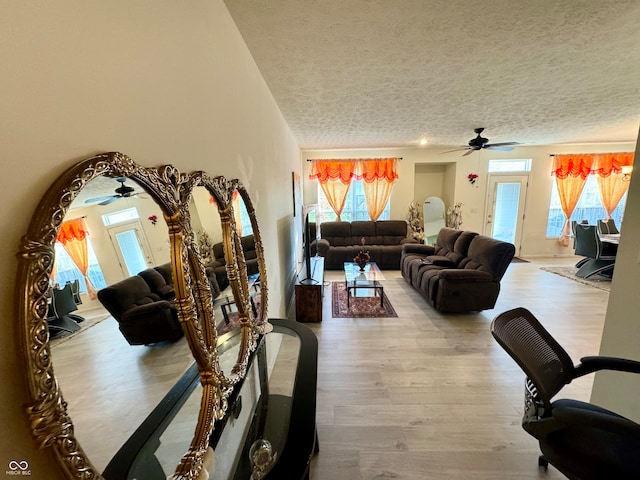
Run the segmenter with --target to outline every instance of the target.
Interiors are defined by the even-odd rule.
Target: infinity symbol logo
[[[14,471],[19,470],[25,471],[28,469],[29,465],[27,461],[23,461],[19,462],[15,461],[11,461],[8,465],[9,468]]]

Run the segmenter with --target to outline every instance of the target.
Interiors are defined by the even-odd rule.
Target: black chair
[[[77,315],[70,313],[77,310],[77,307],[72,290],[71,284],[67,283],[64,288],[60,289],[56,288],[51,288],[51,302],[49,306],[48,316],[47,320],[50,333],[53,338],[78,331],[81,327],[78,323],[84,319]]]
[[[73,280],[75,281],[68,282],[71,286],[71,288],[75,303],[78,305],[82,304],[82,302],[80,294],[80,284],[78,279]]]
[[[575,224],[575,254],[584,256],[586,261],[580,261],[577,265],[579,268],[575,275],[581,278],[588,278],[595,275],[605,276],[610,278],[613,274],[615,261],[617,252],[617,244],[603,243],[600,239],[596,226],[591,225]]]
[[[620,233],[618,229],[615,224],[615,221],[611,218],[605,221],[601,220],[597,221],[598,232],[601,234],[618,234]]]
[[[589,403],[570,399],[551,400],[562,388],[576,378],[601,370],[613,370],[640,374],[640,362],[619,358],[595,356],[582,358],[576,367],[567,353],[529,311],[523,308],[517,308],[498,315],[491,324],[491,332],[496,340],[525,372],[525,410],[522,422],[523,429],[538,440],[542,454],[539,458],[538,464],[546,469],[549,462],[570,479],[623,479],[640,478],[640,425],[613,412]]]

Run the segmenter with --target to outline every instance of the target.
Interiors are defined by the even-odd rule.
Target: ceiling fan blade
[[[91,198],[84,201],[86,202],[83,203],[93,203],[106,201],[114,197],[112,196],[114,195],[107,195],[109,196],[104,196]]]
[[[499,142],[497,143],[485,144],[484,148],[486,148],[498,146],[519,145],[521,144],[518,142]]]
[[[440,154],[442,154],[454,152],[458,151],[467,150],[471,148],[469,147],[463,147],[459,148],[456,148],[456,149],[443,152],[440,152]]]
[[[467,156],[471,154],[472,152],[477,150],[478,149],[469,148],[467,152],[462,155],[463,156]]]
[[[98,204],[102,206],[110,204],[120,199],[124,197],[122,197],[118,195],[114,195],[116,196],[112,196],[108,199],[103,201]]]
[[[490,145],[491,146],[485,146],[484,148],[486,149],[504,151],[511,151],[515,149],[513,148],[515,147]]]

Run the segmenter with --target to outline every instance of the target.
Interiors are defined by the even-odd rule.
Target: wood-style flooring
[[[311,475],[312,480],[429,479],[554,479],[565,478],[551,467],[547,473],[537,468],[538,444],[520,427],[523,405],[524,374],[490,336],[489,325],[494,315],[521,305],[531,310],[575,359],[598,353],[609,293],[541,270],[540,266],[576,263],[574,258],[546,258],[511,265],[503,279],[499,300],[494,310],[462,315],[437,314],[401,277],[399,272],[385,271],[384,289],[399,317],[393,318],[359,319],[331,318],[330,288],[325,288],[322,323],[306,324],[316,333],[319,343],[317,418],[320,453],[312,460]],[[54,365],[80,441],[100,470],[191,362],[186,342],[150,347],[130,347],[119,334],[115,320],[109,319],[53,349]],[[589,401],[592,377],[583,377],[565,389],[562,395]],[[343,279],[340,271],[327,271],[325,281]]]

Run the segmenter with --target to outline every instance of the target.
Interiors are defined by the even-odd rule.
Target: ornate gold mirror
[[[221,177],[211,178],[201,172],[185,174],[170,166],[147,168],[139,166],[123,154],[110,153],[96,156],[79,163],[60,176],[44,195],[21,243],[19,253],[17,314],[21,321],[20,336],[30,399],[26,411],[34,438],[42,448],[50,448],[66,478],[101,478],[100,471],[89,459],[91,453],[83,450],[80,446],[61,387],[54,371],[49,327],[47,319],[51,300],[51,276],[55,261],[55,244],[62,224],[73,203],[86,186],[105,177],[125,188],[110,195],[123,195],[130,188],[153,199],[159,215],[152,212],[142,221],[149,221],[169,238],[162,241],[168,243],[155,248],[167,248],[175,296],[173,301],[189,349],[200,373],[202,393],[197,425],[191,444],[176,470],[174,478],[196,478],[202,467],[202,459],[215,421],[226,413],[228,397],[233,387],[245,374],[249,353],[255,348],[257,336],[270,330],[266,321],[267,293],[265,263],[257,222],[247,193],[237,181],[229,181]],[[227,273],[234,300],[238,307],[239,327],[242,332],[236,363],[228,372],[220,368],[216,351],[218,343],[212,286],[207,275],[207,258],[201,255],[202,242],[191,223],[194,191],[204,187],[216,202],[210,222],[219,217]],[[255,315],[252,307],[241,238],[237,231],[233,202],[234,195],[242,198],[252,226],[257,254],[261,297],[259,314]]]

